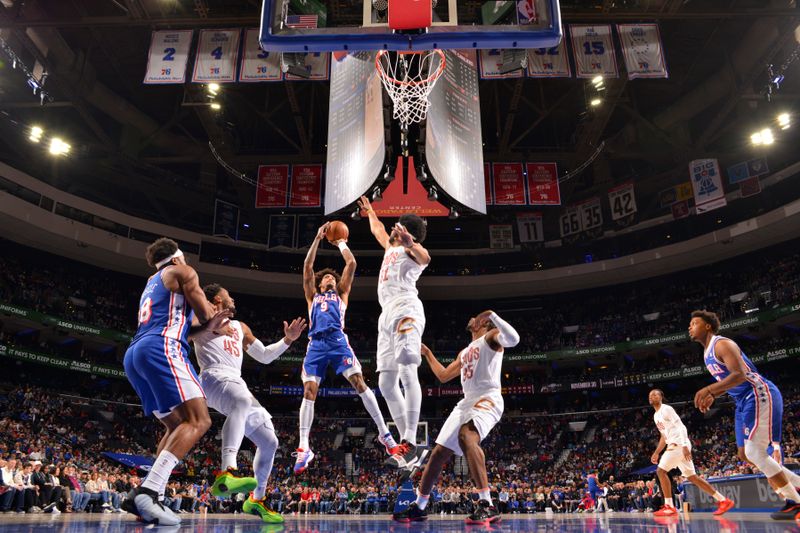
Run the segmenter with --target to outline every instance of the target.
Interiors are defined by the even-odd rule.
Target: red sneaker
[[[664,505],[659,510],[654,513],[654,516],[659,517],[664,517],[677,516],[678,512],[675,508],[670,506]]]
[[[731,509],[735,506],[735,502],[727,497],[726,499],[719,502],[717,509],[712,513],[716,516],[720,516]]]

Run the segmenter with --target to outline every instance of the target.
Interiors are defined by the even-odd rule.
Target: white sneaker
[[[399,450],[399,446],[391,434],[392,433],[387,433],[384,435],[378,437],[379,442],[386,448],[387,454],[391,456],[396,454]]]
[[[143,487],[139,487],[133,491],[134,493],[133,503],[135,510],[144,522],[154,524],[161,526],[172,526],[180,524],[181,519],[158,502],[158,493],[149,489]]]
[[[294,468],[294,474],[300,474],[306,470],[308,466],[315,456],[314,452],[310,450],[303,450],[299,448],[293,454],[292,452],[292,456],[296,457]]]

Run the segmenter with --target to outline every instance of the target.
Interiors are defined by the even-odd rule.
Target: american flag
[[[318,15],[287,15],[286,22],[286,26],[289,28],[301,29],[302,28],[308,29],[317,28],[318,22]]]

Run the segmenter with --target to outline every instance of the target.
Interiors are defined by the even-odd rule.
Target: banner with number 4
[[[633,182],[627,182],[610,190],[608,194],[611,214],[614,221],[625,218],[636,213],[637,209]]]
[[[236,77],[236,60],[238,53],[241,29],[231,29],[229,30],[201,30],[199,38],[192,81],[197,83],[224,82],[234,82]]]
[[[193,34],[193,30],[167,30],[165,31],[154,31],[152,34],[145,79],[144,84],[181,84],[185,82],[185,73]]]

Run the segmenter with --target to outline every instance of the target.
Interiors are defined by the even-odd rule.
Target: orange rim
[[[443,72],[446,65],[446,57],[443,51],[435,48],[434,52],[438,54],[440,58],[440,63],[435,72],[426,78],[418,81],[403,81],[395,79],[387,74],[381,64],[381,59],[386,56],[389,52],[388,50],[380,50],[376,55],[375,64],[381,78],[395,85],[402,86],[406,85],[415,86],[431,83],[437,79]],[[397,53],[403,55],[420,55],[424,53],[428,53],[428,51],[402,51]]]

